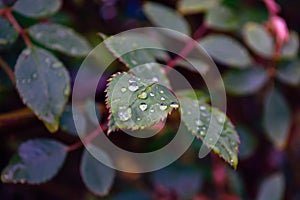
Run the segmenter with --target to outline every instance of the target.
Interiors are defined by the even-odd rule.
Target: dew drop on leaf
[[[143,111],[145,111],[147,108],[148,107],[146,103],[141,103],[139,106],[139,108]]]
[[[142,92],[142,93],[138,95],[138,98],[142,99],[146,99],[148,95],[147,94],[146,92]]]
[[[134,92],[139,89],[139,87],[136,82],[131,82],[129,85],[128,89],[133,92]]]
[[[130,108],[122,107],[120,107],[118,114],[120,120],[122,121],[126,121],[130,119],[132,115],[131,110]]]
[[[162,111],[167,109],[167,105],[163,103],[160,105],[160,110],[162,110]]]

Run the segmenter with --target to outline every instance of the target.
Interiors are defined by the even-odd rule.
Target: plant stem
[[[23,108],[25,109],[22,109],[8,113],[2,114],[0,116],[0,129],[4,127],[13,126],[14,126],[19,122],[23,122],[27,119],[30,119],[35,117],[34,113],[29,109],[27,108]]]
[[[12,70],[9,66],[3,59],[0,55],[0,66],[3,70],[8,76],[13,84],[14,86],[16,82],[14,74]]]
[[[167,67],[168,66],[172,68],[177,64],[177,62],[181,60],[189,54],[194,48],[196,44],[197,43],[193,40],[199,40],[205,33],[207,29],[207,26],[204,22],[195,32],[192,37],[192,39],[188,42],[187,43],[180,53],[174,59],[170,59],[167,63]]]
[[[69,146],[68,145],[68,149],[66,150],[70,151],[68,152],[76,150],[80,148],[85,144],[91,143],[91,141],[104,131],[107,130],[107,126],[106,123],[101,124],[97,129],[96,129],[89,134],[80,141]]]
[[[16,29],[23,39],[25,43],[29,48],[30,46],[31,48],[32,44],[27,34],[26,33],[26,32],[19,24],[13,15],[12,16],[11,8],[5,8],[4,11],[4,13],[7,18],[11,23],[15,29]]]

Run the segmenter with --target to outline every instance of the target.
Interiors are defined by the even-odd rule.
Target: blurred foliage
[[[299,44],[299,1],[277,0],[281,8],[280,14],[287,22],[290,38],[279,49],[277,36],[270,22],[270,14],[262,0],[180,0],[176,1],[102,0],[89,1],[85,0],[0,0],[0,136],[3,142],[1,146],[1,168],[0,199],[183,199],[299,199],[300,133],[299,85],[300,81]],[[198,85],[201,78],[189,64],[199,65],[205,74],[208,67],[202,60],[193,59],[193,63],[178,61],[174,67],[186,77],[197,90],[196,94],[184,90],[175,97],[168,88],[164,88],[167,100],[166,105],[150,99],[144,105],[145,91],[157,95],[160,90],[157,81],[167,86],[172,85],[165,72],[161,72],[160,63],[167,63],[174,55],[163,52],[153,52],[149,49],[123,55],[122,53],[140,43],[161,46],[150,39],[137,35],[126,39],[125,44],[117,37],[106,40],[107,49],[103,49],[97,67],[114,56],[118,58],[107,70],[97,89],[96,104],[90,99],[83,105],[72,109],[70,93],[78,69],[87,54],[106,37],[129,29],[147,26],[159,26],[175,30],[194,37],[215,61],[222,74],[228,98],[227,116],[208,105],[205,83]],[[78,138],[84,138],[98,122],[106,125],[109,118],[110,130],[121,128],[133,128],[127,119],[140,116],[144,111],[157,105],[166,112],[156,111],[150,121],[141,121],[136,129],[148,127],[167,117],[167,123],[160,133],[143,142],[119,131],[110,135],[110,140],[119,146],[141,151],[160,147],[172,140],[179,117],[177,112],[182,112],[183,121],[187,127],[186,132],[197,136],[199,140],[194,141],[191,148],[177,161],[168,167],[155,172],[143,174],[131,174],[115,171],[98,162],[88,151],[75,151],[82,145]],[[119,90],[136,92],[139,99],[131,99],[136,112],[117,106],[112,109],[110,100],[106,106],[105,88],[108,78],[117,72],[129,70],[144,80],[128,87],[116,86]],[[215,146],[211,146],[202,137],[209,121],[207,115],[198,117],[197,112],[204,113],[202,106],[206,108],[208,115],[225,122],[224,130],[225,134]],[[215,155],[199,160],[197,154],[202,143],[206,145],[236,169],[236,172]],[[92,71],[86,74],[87,82],[81,84],[83,94],[96,77]],[[88,149],[111,160],[102,150],[90,145]],[[172,109],[178,107],[178,101],[183,103],[181,108],[167,116]],[[142,70],[135,67],[149,62],[153,63]],[[198,109],[192,108],[194,99],[199,99]],[[197,38],[198,27],[204,27],[205,31]],[[112,113],[116,120],[107,117]],[[96,112],[98,121],[92,117]],[[123,118],[117,118],[121,111]]]

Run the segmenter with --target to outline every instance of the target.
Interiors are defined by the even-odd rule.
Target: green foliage
[[[181,0],[178,2],[178,6],[177,6],[179,11],[184,14],[193,14],[206,11],[214,7],[219,4],[220,0]]]
[[[232,38],[228,36],[219,34],[212,34],[200,40],[200,43],[208,53],[211,56],[217,61],[221,63],[230,67],[240,68],[244,68],[248,67],[251,63],[252,61],[250,56],[248,52],[245,47],[244,47],[238,42]]]
[[[268,76],[266,71],[260,66],[256,67],[253,67],[245,69],[234,69],[230,70],[224,74],[223,79],[227,92],[234,95],[246,95],[253,94],[255,93],[265,85],[268,79]]]
[[[144,6],[144,11],[148,18],[154,25],[174,30],[185,34],[188,35],[191,33],[189,25],[186,21],[181,15],[170,8],[157,3],[151,2],[147,2]]]
[[[264,121],[263,119],[265,129],[267,135],[274,144],[276,146],[279,148],[284,148],[287,140],[291,122],[291,112],[289,108],[288,104],[283,96],[280,91],[274,88],[273,90],[268,93],[265,101],[264,116]]]
[[[222,6],[218,6],[209,10],[207,15],[206,16],[205,21],[208,26],[213,29],[220,30],[236,30],[238,27],[238,20],[237,16],[233,14],[233,13],[229,8]]]
[[[10,46],[11,45],[15,42],[18,36],[18,34],[17,32],[7,20],[0,17],[0,31],[1,29],[0,36],[0,49],[3,49]]]
[[[55,24],[45,23],[43,24],[37,24],[33,26],[28,29],[28,33],[33,40],[46,47],[53,50],[58,51],[71,56],[79,57],[87,55],[90,52],[91,48],[87,41],[81,36],[69,28],[61,25]]]
[[[261,185],[260,188],[258,195],[257,200],[264,200],[268,199],[277,200],[281,200],[283,199],[283,195],[285,188],[285,186],[283,174],[277,173],[275,174],[274,174],[264,180]]]
[[[1,175],[2,182],[20,183],[39,184],[49,180],[50,179],[55,176],[63,164],[67,153],[67,149],[65,145],[55,141],[46,139],[37,139],[33,140],[30,140],[20,145],[18,152],[12,158],[8,165],[3,171]]]
[[[164,86],[157,83],[157,82],[139,78],[133,75],[125,73],[117,74],[112,77],[107,88],[107,98],[106,102],[110,109],[110,115],[109,132],[113,131],[116,129],[123,128],[136,130],[151,126],[166,118],[168,114],[175,108],[179,108],[178,100],[169,89]]]
[[[182,119],[185,124],[190,132],[198,138],[202,140],[202,142],[235,168],[237,167],[238,161],[237,155],[238,151],[239,138],[232,124],[228,118],[226,118],[225,114],[221,112],[214,108],[212,108],[208,105],[204,103],[200,103],[197,99],[179,95],[179,97],[181,108]],[[218,123],[219,126],[223,128],[222,132],[214,132],[212,136],[211,134],[208,139],[204,140],[207,135],[208,125],[210,124],[211,118]],[[212,144],[215,139],[217,142],[216,144]]]
[[[276,74],[279,80],[286,84],[288,84],[294,86],[298,86],[300,82],[300,64],[299,60],[294,60],[296,61],[290,61],[292,62],[285,63],[277,69],[277,74]]]
[[[41,18],[49,16],[54,14],[55,13],[60,9],[62,2],[61,0],[18,0],[13,6],[13,10],[27,17],[34,18]]]
[[[67,71],[62,63],[48,51],[35,47],[24,49],[18,58],[15,68],[16,84],[17,89],[23,101],[45,124],[49,130],[49,131],[54,132],[59,128],[59,118],[62,113],[70,93],[70,79]]]
[[[245,41],[252,50],[259,55],[263,57],[270,58],[273,56],[274,52],[274,43],[273,39],[271,35],[266,29],[266,28],[259,24],[254,23],[252,22],[248,22],[244,27],[243,33]]]
[[[108,167],[103,164],[93,156],[94,155],[96,155],[106,160],[106,161],[111,163],[111,161],[109,157],[105,153],[95,146],[89,145],[85,151],[84,151],[81,162],[80,171],[84,182],[87,187],[95,194],[101,196],[107,195],[113,183],[115,176],[115,171],[109,167]],[[93,154],[92,156],[89,152],[90,152],[94,153]]]

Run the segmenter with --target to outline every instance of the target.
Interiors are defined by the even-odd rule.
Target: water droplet
[[[121,89],[122,94],[123,93],[127,91],[128,90],[124,87],[122,88]]]
[[[160,93],[163,94],[165,92],[162,90],[160,90]]]
[[[131,112],[131,108],[121,107],[119,109],[118,116],[121,121],[126,121],[130,119],[132,115]]]
[[[179,108],[179,104],[175,102],[172,102],[170,105],[171,108],[175,108],[175,109]]]
[[[159,81],[157,77],[153,77],[152,80],[154,82],[158,82]]]
[[[161,97],[161,100],[164,101],[166,99],[163,97]]]
[[[203,136],[205,135],[205,132],[204,131],[200,131],[200,135]]]
[[[136,60],[131,60],[132,64],[137,65],[138,64]]]
[[[152,109],[149,111],[152,113],[155,111]]]
[[[196,125],[199,126],[203,126],[203,122],[199,119],[197,120],[196,121]]]
[[[71,48],[71,54],[77,54],[78,52],[76,48]]]
[[[32,76],[33,79],[36,79],[37,77],[37,73],[33,73]]]
[[[167,105],[165,104],[161,104],[160,106],[160,110],[166,110],[167,109]]]
[[[56,63],[53,63],[51,67],[55,69],[60,68],[62,67],[62,63],[58,62],[54,62]]]
[[[128,83],[135,83],[136,81],[132,79],[127,80],[130,82]]]
[[[143,111],[145,111],[147,108],[148,107],[146,103],[141,103],[139,106],[139,108]]]
[[[140,121],[141,119],[142,118],[137,118],[137,121]]]
[[[204,106],[200,106],[200,110],[204,111],[205,109],[206,111],[206,107]]]
[[[45,60],[46,63],[49,64],[51,63],[50,57],[49,59],[48,56]]]
[[[26,83],[26,79],[23,79],[22,82],[22,84],[25,84]]]
[[[139,89],[139,88],[136,82],[132,82],[131,84],[130,82],[128,89],[133,92],[134,92]]]
[[[150,93],[150,96],[152,97],[156,96],[152,93]]]
[[[138,98],[142,99],[146,99],[148,95],[147,94],[146,92],[142,92],[142,93],[138,95]]]

